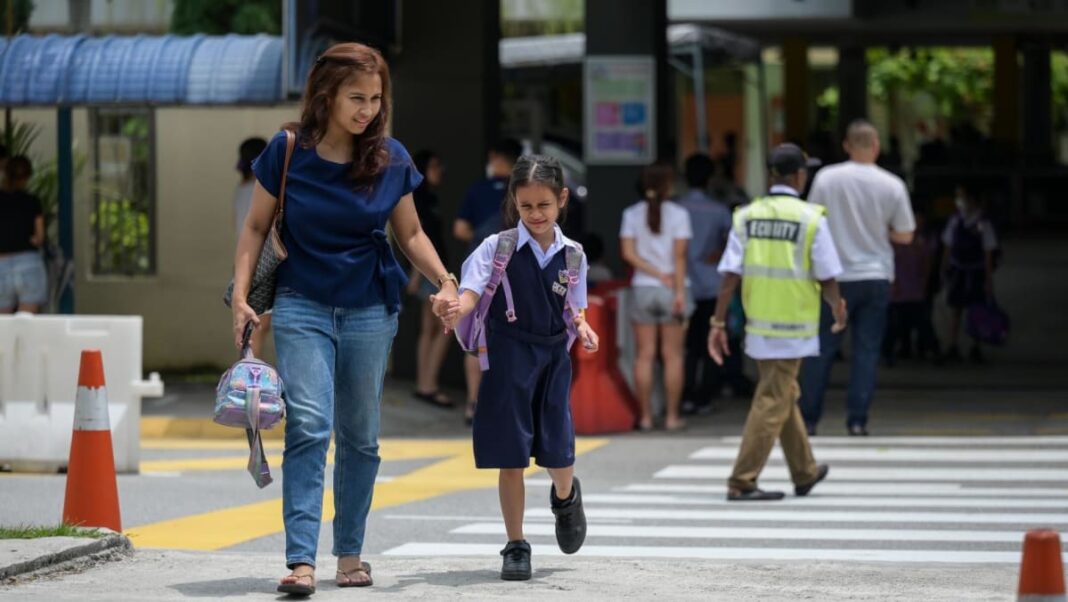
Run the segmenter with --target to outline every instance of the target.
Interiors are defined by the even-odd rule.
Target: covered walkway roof
[[[499,55],[502,68],[538,67],[565,64],[581,64],[585,57],[586,38],[584,33],[501,39],[499,47]],[[694,46],[703,49],[705,53],[719,60],[759,61],[761,48],[755,40],[714,27],[686,24],[668,26],[667,37],[672,54],[690,54]]]
[[[0,106],[49,106],[135,104],[169,105],[178,104],[214,105],[243,104],[270,104],[284,101],[281,84],[283,47],[282,38],[268,35],[186,36],[107,36],[103,37],[50,35],[44,36],[21,35],[9,40],[0,38]]]

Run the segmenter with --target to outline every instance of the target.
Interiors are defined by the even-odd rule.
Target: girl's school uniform
[[[577,243],[565,237],[557,225],[554,243],[544,252],[522,223],[518,227],[518,244],[506,270],[513,292],[516,321],[510,322],[506,319],[507,302],[503,294],[494,295],[487,320],[487,351],[490,368],[482,374],[473,426],[474,454],[477,468],[527,468],[532,456],[538,465],[547,468],[564,468],[574,464],[574,431],[570,408],[571,362],[567,346],[568,334],[563,315],[567,292],[566,246],[582,249]],[[461,292],[468,290],[481,294],[489,281],[498,235],[490,235],[466,261],[462,269]],[[576,310],[587,308],[586,282],[587,262],[583,256],[572,297]]]

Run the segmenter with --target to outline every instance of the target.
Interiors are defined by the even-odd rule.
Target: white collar
[[[554,251],[564,246],[570,245],[574,247],[576,243],[564,236],[561,229],[558,224],[554,224],[554,240],[548,251]],[[517,228],[518,230],[518,236],[516,250],[520,249],[534,239],[530,232],[522,221],[519,221]]]
[[[769,189],[769,193],[773,195],[778,194],[784,194],[796,197],[800,197],[800,194],[793,188],[787,185],[779,184],[775,184]]]

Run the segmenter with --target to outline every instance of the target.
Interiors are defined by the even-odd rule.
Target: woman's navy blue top
[[[349,175],[352,163],[337,163],[321,158],[314,147],[304,148],[297,144],[292,156],[287,178],[282,235],[289,257],[277,269],[277,285],[289,288],[314,301],[333,307],[354,308],[384,304],[391,313],[399,312],[401,293],[408,277],[398,264],[385,233],[387,221],[401,198],[415,189],[423,179],[403,145],[395,139],[386,138],[391,161],[369,189],[356,190]],[[279,132],[252,165],[259,183],[276,198],[279,193],[286,148],[285,132]]]

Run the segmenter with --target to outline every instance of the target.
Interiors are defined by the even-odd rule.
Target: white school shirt
[[[747,332],[745,340],[745,353],[756,360],[793,359],[819,355],[819,337],[770,337]],[[811,252],[812,277],[817,280],[825,280],[835,278],[842,273],[842,267],[825,217],[821,217],[818,222]],[[718,268],[720,274],[731,273],[744,277],[744,246],[732,227],[728,239],[728,243]],[[784,195],[799,197],[797,191],[790,187],[782,185],[775,185],[769,191],[770,195]]]
[[[648,227],[647,218],[649,205],[647,201],[641,201],[625,209],[623,214],[620,233],[620,238],[635,238],[635,250],[638,256],[651,264],[663,274],[673,274],[675,270],[674,255],[674,245],[676,240],[684,239],[688,240],[693,238],[691,219],[689,212],[679,204],[669,201],[662,202],[660,232],[654,234]],[[630,286],[646,286],[668,288],[664,282],[641,270],[635,269]],[[690,286],[690,280],[687,275],[686,286]]]
[[[494,234],[487,237],[464,262],[461,271],[461,282],[459,290],[461,296],[466,290],[482,295],[493,271],[493,261],[496,251],[499,234]],[[558,252],[569,246],[578,249],[582,248],[578,243],[564,236],[559,226],[554,226],[554,240],[548,249],[543,251],[540,244],[536,242],[524,224],[520,222],[518,226],[518,238],[516,252],[529,243],[540,268],[544,269]],[[572,299],[576,309],[584,309],[588,306],[587,295],[587,277],[588,269],[587,258],[583,252],[579,272],[579,279],[572,291]],[[511,286],[517,294],[522,290],[525,284],[512,281]]]

